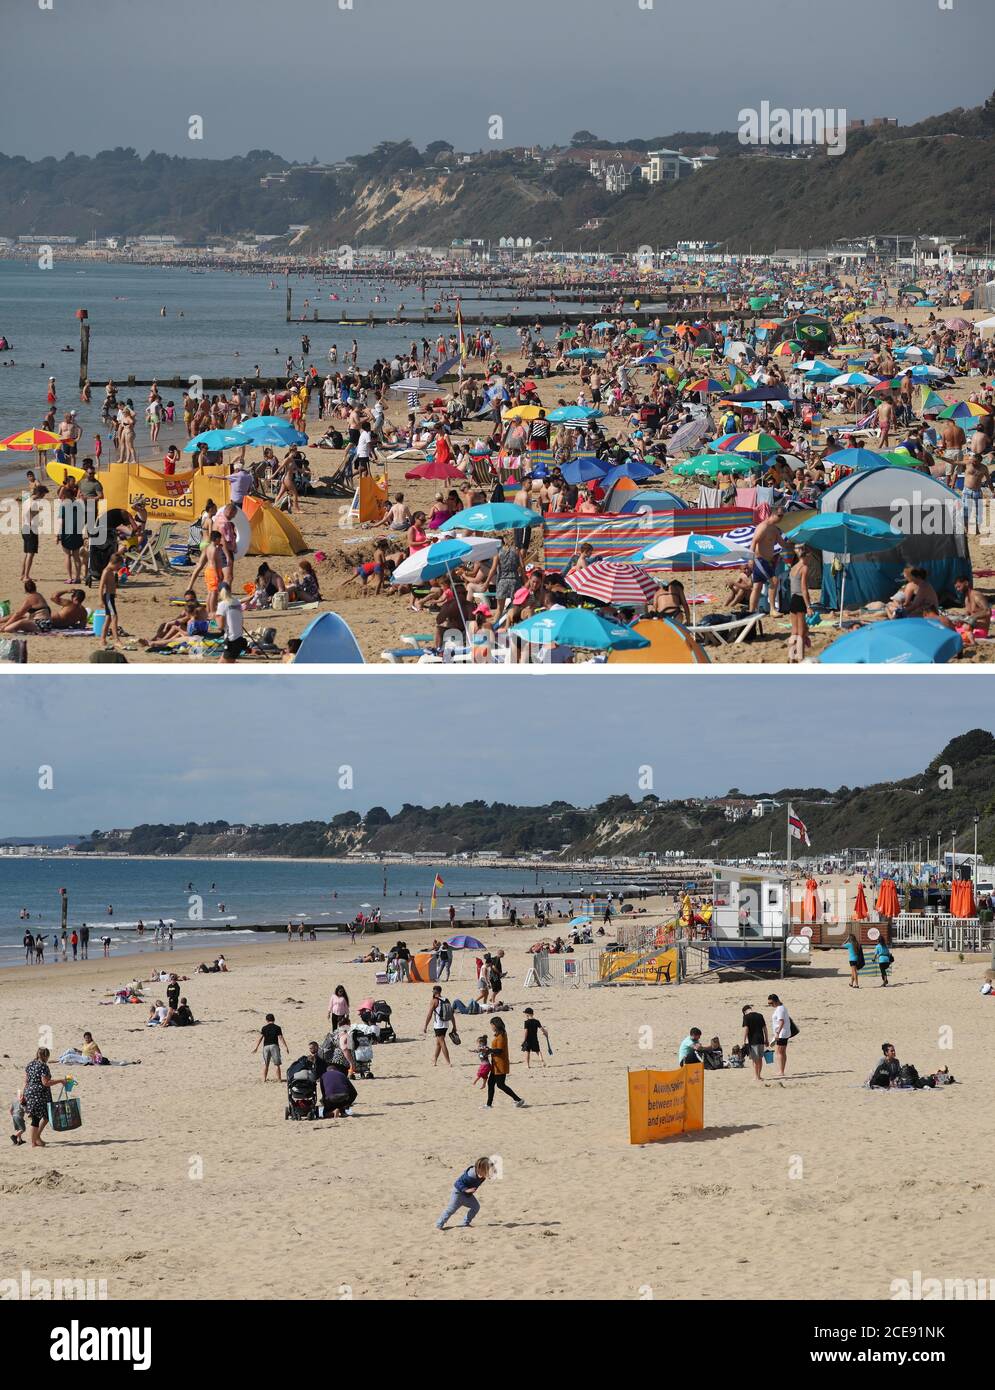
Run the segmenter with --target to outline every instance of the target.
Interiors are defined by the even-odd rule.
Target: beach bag
[[[800,1030],[794,1020],[789,1018],[789,1037],[794,1038],[799,1034]]]
[[[865,956],[861,945],[857,942],[855,949],[855,962],[858,969],[864,968],[865,964]]]
[[[80,1100],[71,1097],[66,1098],[64,1086],[58,1099],[49,1101],[47,1109],[49,1122],[53,1130],[57,1132],[64,1132],[81,1127],[82,1122]]]
[[[903,1064],[900,1069],[898,1080],[898,1086],[906,1088],[918,1088],[922,1085],[917,1070],[912,1064]]]

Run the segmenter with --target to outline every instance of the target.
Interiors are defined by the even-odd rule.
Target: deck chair
[[[755,629],[759,629],[764,614],[757,612],[719,624],[709,625],[691,625],[687,630],[696,638],[700,640],[708,636],[715,636],[718,645],[740,645]]]
[[[168,548],[174,528],[174,522],[163,522],[154,537],[150,533],[129,569],[132,576],[146,570],[158,575],[160,571],[160,564],[167,572],[172,568],[168,553]]]

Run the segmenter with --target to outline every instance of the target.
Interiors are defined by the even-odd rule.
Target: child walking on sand
[[[546,1061],[542,1055],[539,1039],[539,1033],[543,1034],[549,1047],[549,1036],[547,1031],[540,1021],[534,1017],[534,1012],[532,1008],[525,1008],[524,1035],[521,1047],[526,1056],[527,1069],[531,1071],[531,1055],[538,1055],[543,1069]]]
[[[491,1073],[490,1054],[490,1049],[487,1036],[482,1034],[477,1040],[476,1051],[480,1062],[473,1085],[475,1090],[479,1080],[482,1090],[486,1089],[487,1080]]]
[[[445,1230],[447,1221],[453,1216],[460,1207],[464,1207],[467,1213],[462,1224],[464,1228],[469,1227],[480,1208],[480,1204],[475,1194],[493,1171],[493,1164],[489,1158],[483,1156],[460,1174],[454,1183],[449,1202],[436,1224],[438,1230]]]

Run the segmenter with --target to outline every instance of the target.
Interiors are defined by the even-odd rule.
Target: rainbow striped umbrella
[[[785,452],[786,446],[773,436],[763,432],[756,432],[746,436],[739,442],[732,446],[732,452],[747,454],[746,453],[763,455],[768,454],[775,454]]]
[[[991,413],[989,409],[974,402],[962,401],[948,406],[939,413],[938,419],[973,419],[985,416]]]

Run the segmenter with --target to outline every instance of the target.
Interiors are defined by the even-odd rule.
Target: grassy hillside
[[[330,822],[259,826],[237,834],[225,823],[138,826],[124,839],[109,839],[96,830],[80,849],[148,854],[256,854],[313,857],[343,855],[354,849],[383,854],[419,851],[445,855],[485,850],[516,856],[544,850],[574,858],[678,850],[704,858],[749,856],[772,846],[777,854],[784,844],[785,813],[730,823],[718,807],[648,796],[637,802],[625,795],[609,798],[595,807],[578,809],[562,801],[532,808],[480,801],[432,807],[406,805],[392,817],[383,807],[343,813]],[[965,846],[973,835],[973,815],[979,814],[979,847],[990,861],[995,858],[995,737],[986,730],[972,730],[951,741],[918,775],[896,782],[830,791],[814,787],[760,788],[735,794],[752,798],[771,796],[785,805],[790,799],[809,828],[813,854],[876,844],[897,845],[918,837],[956,834]]]
[[[987,246],[989,219],[995,215],[995,98],[983,106],[941,114],[913,126],[855,132],[842,157],[764,158],[744,154],[735,133],[682,132],[652,141],[629,141],[630,146],[717,147],[723,156],[716,164],[671,186],[632,186],[623,196],[609,196],[581,164],[565,162],[553,169],[494,150],[468,166],[446,164],[452,149],[418,151],[409,141],[385,142],[336,171],[307,170],[260,149],[229,160],[188,159],[152,153],[143,158],[130,148],[35,161],[0,155],[0,234],[108,235],[173,234],[202,245],[221,235],[283,234],[291,223],[310,225],[310,235],[295,248],[317,250],[349,245],[445,245],[458,236],[495,241],[508,234],[549,241],[554,247],[631,250],[642,244],[662,247],[683,239],[724,242],[734,251],[814,246],[842,237],[923,231],[950,232]],[[591,136],[576,147],[611,152],[612,146]],[[260,179],[272,173],[287,173],[286,181],[263,188]],[[605,220],[596,231],[579,231],[593,217]]]

